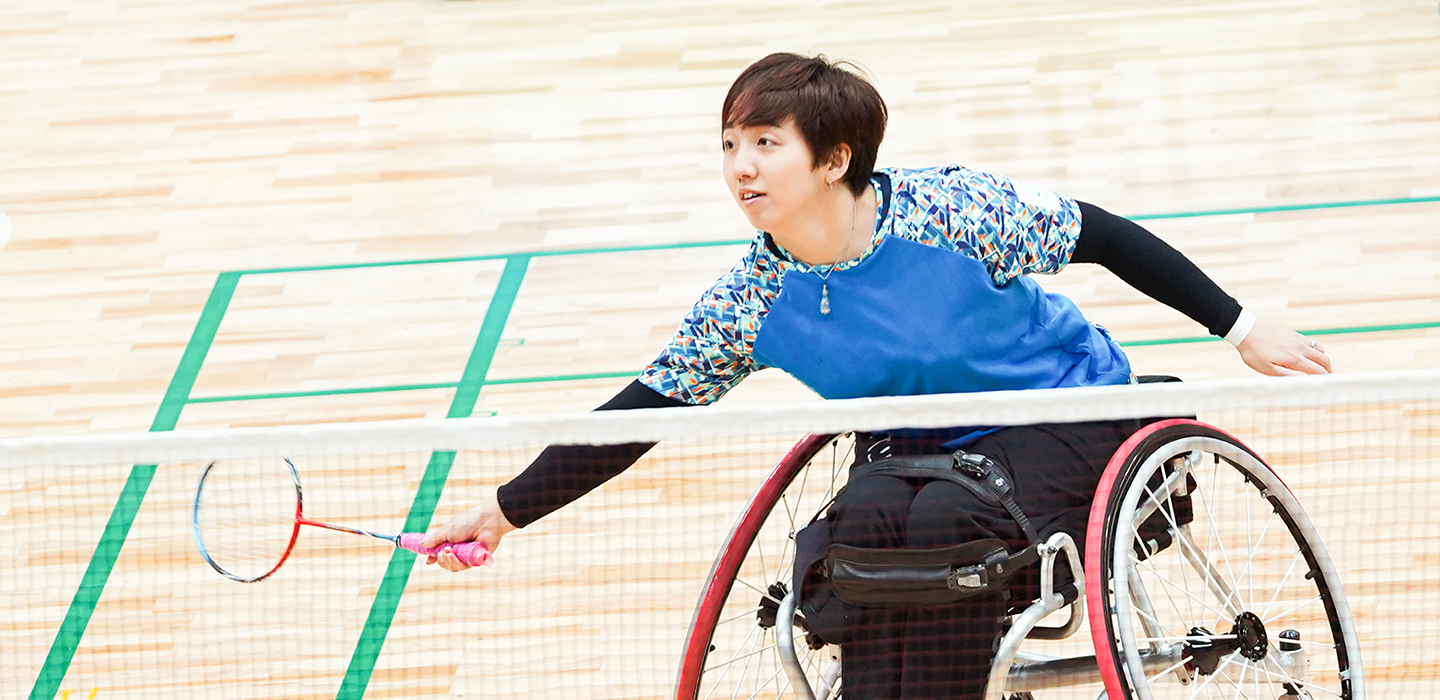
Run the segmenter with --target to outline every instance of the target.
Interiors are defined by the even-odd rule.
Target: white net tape
[[[1320,408],[1365,403],[1419,401],[1440,398],[1440,370],[1152,384],[1084,388],[842,400],[764,406],[714,406],[678,409],[648,409],[539,416],[412,420],[155,433],[24,438],[0,441],[0,467],[40,464],[62,466],[209,460],[279,455],[306,456],[380,453],[412,449],[451,450],[502,448],[539,444],[612,444],[659,441],[683,437],[715,437],[780,432],[816,433],[973,425],[1014,425],[1198,414],[1224,409]]]

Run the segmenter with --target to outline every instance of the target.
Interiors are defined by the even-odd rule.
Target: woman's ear
[[[827,171],[826,180],[830,182],[838,182],[844,179],[848,171],[852,155],[852,151],[849,145],[843,143],[836,146],[831,152],[825,166]]]

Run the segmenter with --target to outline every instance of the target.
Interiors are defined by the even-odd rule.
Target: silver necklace
[[[824,274],[820,273],[813,265],[811,271],[822,279],[822,293],[819,310],[822,315],[828,315],[830,311],[830,304],[828,296],[828,277],[835,271],[835,267],[843,262],[845,255],[853,241],[856,228],[856,212],[859,203],[854,203],[852,207],[852,225],[850,233],[840,255],[841,259],[836,261]]]

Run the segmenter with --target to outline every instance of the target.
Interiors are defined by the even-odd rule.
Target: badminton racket
[[[192,517],[192,529],[199,552],[208,564],[222,575],[239,582],[258,582],[275,573],[287,560],[294,548],[302,526],[311,526],[385,540],[400,548],[424,555],[437,555],[448,547],[464,563],[474,566],[490,563],[491,555],[481,542],[446,544],[431,548],[421,546],[424,535],[419,533],[385,534],[313,520],[304,517],[302,488],[297,470],[289,459],[267,459],[238,462],[214,462],[207,466],[197,487]]]

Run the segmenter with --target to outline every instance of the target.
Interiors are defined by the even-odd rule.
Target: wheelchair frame
[[[1291,641],[1283,633],[1274,645],[1266,641],[1263,623],[1257,629],[1261,639],[1245,648],[1239,621],[1230,635],[1188,631],[1182,639],[1166,644],[1152,594],[1115,534],[1121,526],[1140,537],[1139,523],[1162,514],[1169,518],[1171,543],[1224,608],[1217,622],[1227,615],[1243,617],[1245,605],[1191,534],[1190,524],[1165,513],[1161,500],[1189,496],[1189,483],[1203,453],[1232,465],[1268,501],[1293,535],[1302,537],[1293,570],[1302,556],[1319,586],[1339,659],[1341,698],[1364,700],[1363,668],[1353,623],[1335,568],[1291,491],[1260,458],[1232,436],[1195,420],[1171,420],[1155,422],[1133,435],[1113,457],[1100,482],[1087,531],[1086,561],[1082,564],[1076,544],[1068,533],[1056,533],[1040,546],[1040,597],[1009,619],[1009,629],[1000,640],[987,685],[986,700],[1029,696],[1033,691],[1103,682],[1101,697],[1133,697],[1150,700],[1149,679],[1172,675],[1182,685],[1211,682],[1216,668],[1198,669],[1193,645],[1232,637],[1227,663],[1238,654],[1255,655],[1255,674],[1285,680],[1283,698],[1311,698],[1309,642]],[[713,628],[717,592],[722,606],[749,542],[781,494],[804,463],[833,441],[833,436],[808,436],[789,451],[746,507],[716,561],[695,613],[675,695],[685,700],[700,697],[699,681]],[[830,662],[812,687],[795,647],[795,634],[775,634],[773,647],[795,698],[827,700],[839,679],[842,655],[835,645],[823,647]],[[1055,658],[1020,651],[1025,639],[1066,639],[1084,624],[1088,608],[1092,640],[1106,639],[1107,644],[1094,643],[1096,655]],[[775,630],[796,630],[795,594],[787,591],[775,602]],[[1076,581],[1057,591],[1054,578],[1055,559],[1063,553]],[[1070,618],[1058,627],[1039,626],[1040,621],[1068,606]],[[1150,541],[1141,563],[1163,550]],[[1103,577],[1123,562],[1127,567],[1126,576]],[[1116,509],[1127,509],[1128,517],[1116,520]],[[1137,631],[1126,610],[1140,619]],[[712,618],[710,631],[703,630],[705,616]],[[1150,501],[1136,503],[1143,493]]]

